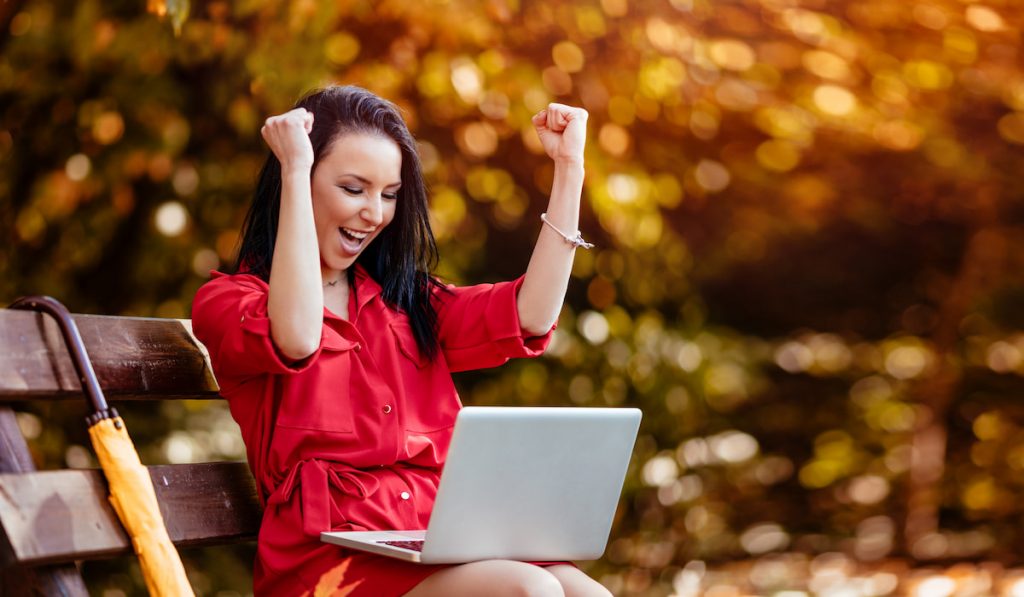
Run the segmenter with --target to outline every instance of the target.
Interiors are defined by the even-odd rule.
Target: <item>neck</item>
[[[323,286],[325,289],[335,287],[342,283],[346,278],[346,274],[345,270],[340,272],[322,273]]]

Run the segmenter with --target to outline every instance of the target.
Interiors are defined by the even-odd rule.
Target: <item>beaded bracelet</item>
[[[550,227],[561,236],[562,236],[567,243],[571,244],[574,248],[579,247],[586,249],[590,249],[596,246],[592,243],[586,242],[582,237],[581,232],[578,230],[574,236],[570,236],[564,233],[547,219],[546,213],[542,213],[540,217],[544,224]]]

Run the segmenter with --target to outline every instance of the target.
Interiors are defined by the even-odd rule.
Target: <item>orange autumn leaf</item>
[[[147,0],[146,5],[146,11],[159,17],[164,17],[167,12],[167,8],[165,3],[161,0]]]
[[[170,15],[172,25],[176,36],[180,35],[182,27],[190,12],[190,4],[189,0],[146,0],[146,11],[159,17],[161,20]]]
[[[345,586],[341,586],[344,580],[344,577],[350,563],[350,559],[346,559],[337,566],[329,570],[323,574],[313,592],[313,597],[348,597],[363,580],[356,581]],[[309,591],[303,593],[302,597],[309,597]]]

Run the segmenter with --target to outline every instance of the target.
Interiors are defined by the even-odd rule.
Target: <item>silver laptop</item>
[[[420,563],[461,563],[489,559],[508,559],[526,561],[597,560],[604,551],[641,419],[640,410],[619,408],[491,407],[467,407],[460,410],[427,530],[404,530],[352,532],[322,532],[321,541]]]

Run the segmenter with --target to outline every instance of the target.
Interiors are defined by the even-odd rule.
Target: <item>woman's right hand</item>
[[[297,108],[285,113],[267,118],[261,130],[261,134],[281,164],[282,172],[292,169],[311,169],[314,161],[314,154],[309,134],[311,132],[314,118],[312,113],[303,108]]]

